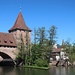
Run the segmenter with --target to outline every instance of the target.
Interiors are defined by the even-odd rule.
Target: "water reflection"
[[[17,67],[19,68],[9,67],[0,67],[0,75],[49,75],[49,70],[45,70],[35,69],[27,68],[23,68]]]
[[[47,70],[41,70],[37,69],[25,68],[16,68],[16,71],[17,75],[49,75],[49,71]]]
[[[9,67],[0,67],[0,75],[75,75],[75,68],[65,67],[52,67],[48,70],[35,69],[27,68],[21,68],[17,67],[19,68]]]
[[[12,67],[0,67],[0,75],[12,75],[14,71],[13,72],[14,68]]]
[[[69,67],[51,67],[49,71],[49,74],[52,75],[75,75],[75,68]]]

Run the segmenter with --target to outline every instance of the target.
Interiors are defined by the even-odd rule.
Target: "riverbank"
[[[51,68],[49,67],[45,67],[33,66],[21,66],[24,68],[29,68],[40,69],[47,70]]]

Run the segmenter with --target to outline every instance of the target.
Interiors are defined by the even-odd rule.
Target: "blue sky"
[[[51,25],[55,25],[58,29],[57,30],[57,37],[58,35],[57,43],[61,44],[62,40],[62,39],[67,40],[69,38],[71,39],[71,43],[74,42],[75,42],[75,0],[0,0],[0,32],[8,32],[9,29],[13,26],[16,19],[20,11],[20,7],[21,5],[22,14],[26,23],[29,28],[31,28],[31,30],[34,30],[34,28],[43,27],[43,26],[47,28],[45,29],[49,29]],[[33,35],[33,32],[32,33]]]

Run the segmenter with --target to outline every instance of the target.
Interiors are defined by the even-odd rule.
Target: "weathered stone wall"
[[[9,47],[0,47],[0,52],[2,52],[8,55],[9,55],[14,61],[18,52],[18,49],[17,48]]]
[[[31,37],[30,39],[31,35],[30,36],[31,32],[27,31],[17,30],[13,32],[11,32],[13,35],[15,39],[17,45],[18,45],[22,37],[24,45],[26,45],[27,41],[28,42],[30,43],[31,39],[30,41]]]

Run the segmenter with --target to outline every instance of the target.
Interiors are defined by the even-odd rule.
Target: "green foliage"
[[[47,61],[40,58],[38,58],[35,62],[37,66],[42,67],[48,67],[48,65]]]
[[[71,49],[69,51],[69,55],[68,55],[71,63],[73,63],[75,60],[75,45],[74,43],[72,47],[71,45]]]
[[[48,60],[43,60],[43,67],[48,67],[49,65],[50,64],[46,61]]]
[[[54,40],[58,37],[56,37],[57,33],[57,27],[53,25],[48,29],[50,30],[46,30],[45,27],[38,28],[37,31],[35,28],[34,33],[34,44],[33,42],[31,50],[29,47],[28,37],[29,36],[25,37],[27,41],[27,45],[25,47],[22,36],[20,39],[21,41],[19,44],[19,48],[18,46],[19,52],[19,53],[17,57],[19,58],[19,57],[23,59],[25,62],[25,64],[30,65],[36,65],[42,67],[47,67],[48,65],[49,59],[51,56],[53,45],[55,44],[56,40]],[[75,60],[75,43],[72,45],[71,45],[69,40],[68,40],[64,42],[62,46],[63,47],[65,52],[66,52],[66,56],[70,57],[69,58],[69,60],[72,64]]]
[[[32,44],[31,51],[29,48],[28,37],[29,36],[25,37],[27,41],[27,45],[25,47],[23,40],[22,35],[20,39],[21,40],[19,44],[20,44],[18,49],[19,49],[18,59],[19,57],[23,59],[25,63],[25,65],[36,65],[42,67],[47,67],[49,62],[50,55],[53,45],[55,41],[56,33],[56,27],[55,26],[51,26],[51,27],[48,31],[49,32],[46,32],[47,30],[46,31],[45,27],[38,28],[37,31],[35,28],[34,31],[34,43]]]
[[[46,32],[45,27],[41,27],[43,28],[38,28],[36,31],[36,38],[39,44],[42,45],[43,45],[44,40],[45,42],[46,36]]]
[[[33,64],[35,64],[35,60],[39,58],[40,58],[41,54],[41,50],[39,45],[37,44],[38,45],[33,45],[31,51],[32,63]]]
[[[38,59],[37,58],[35,62],[37,66],[42,67],[43,65],[43,60],[39,58]]]
[[[64,42],[63,46],[65,53],[66,51],[66,56],[70,57],[69,58],[70,63],[71,62],[72,65],[75,60],[75,43],[72,44],[74,45],[70,44],[70,40],[68,38],[68,40]]]
[[[47,66],[49,62],[49,59],[51,55],[50,56],[52,48],[55,41],[56,33],[56,27],[54,25],[52,26],[51,27],[48,31],[49,32],[45,32],[47,31],[45,28],[45,27],[38,28],[37,31],[35,28],[34,31],[34,44],[32,45],[31,52],[32,63],[33,65],[36,64],[39,66]],[[48,35],[48,36],[47,37],[47,35]],[[48,39],[48,37],[49,37],[49,38]],[[44,62],[44,60],[45,60],[45,61]]]
[[[57,33],[57,27],[53,25],[52,25],[48,31],[49,35],[50,45],[55,44],[56,40],[55,42],[55,38],[58,38],[56,37]]]
[[[73,54],[69,55],[69,60],[72,64],[75,60],[75,53],[71,53]]]

